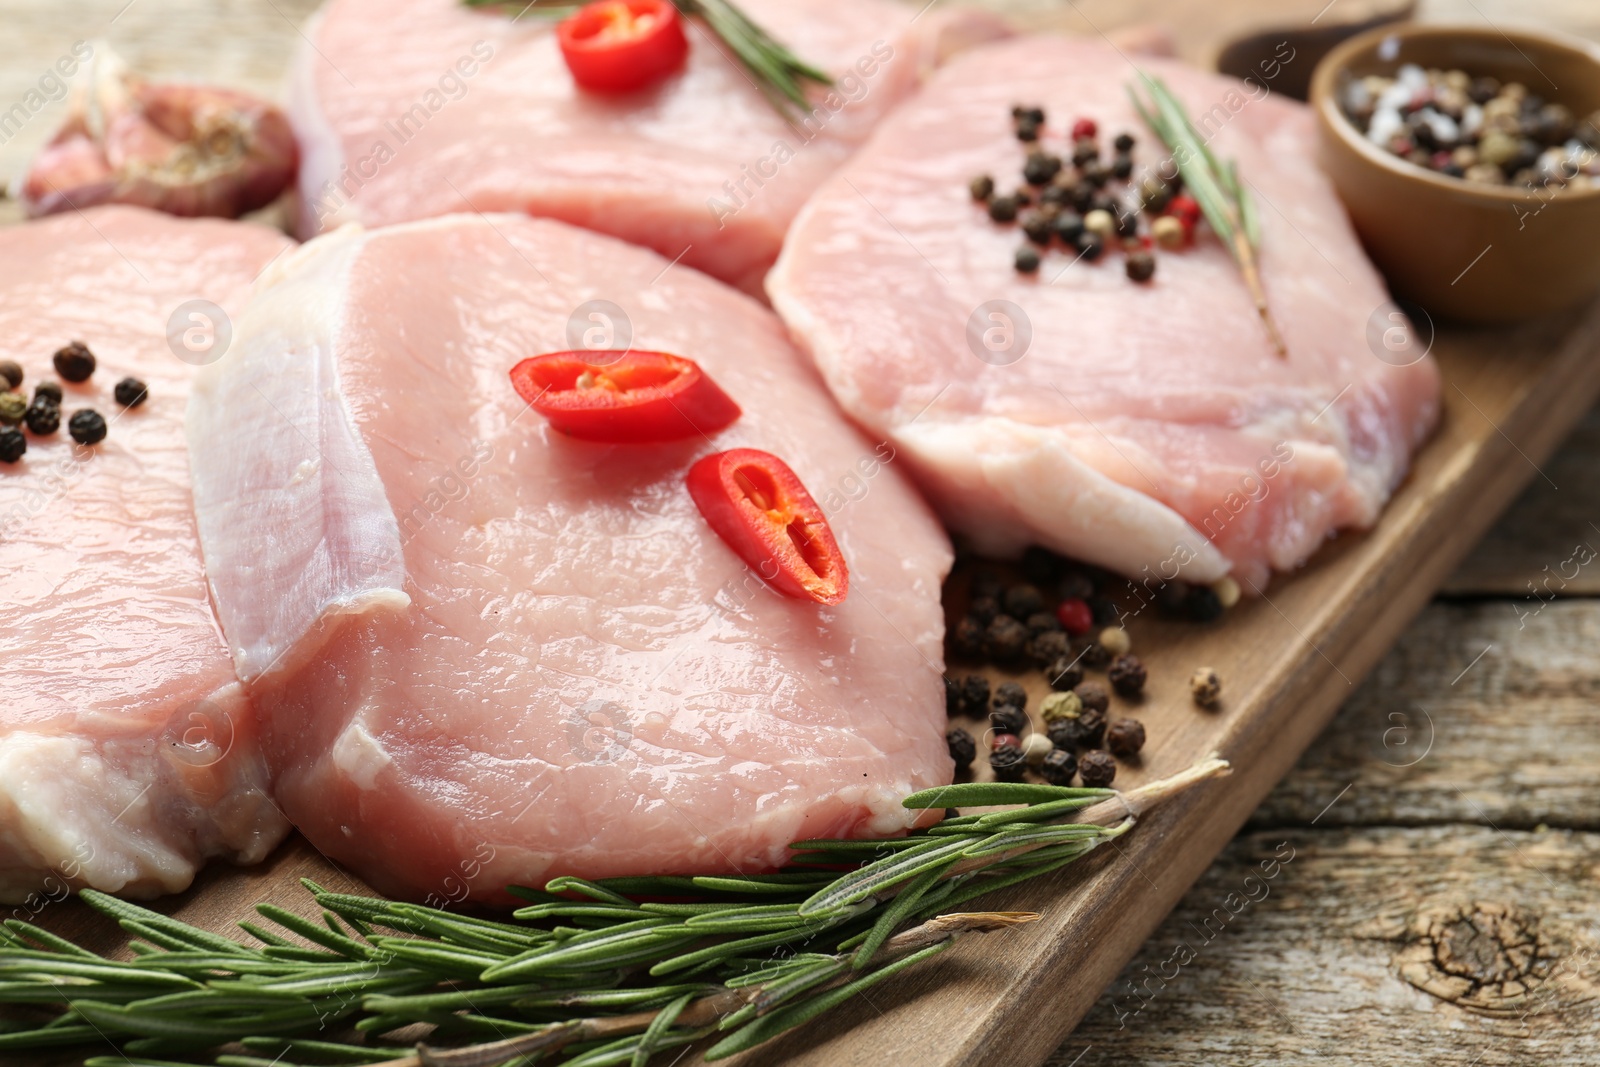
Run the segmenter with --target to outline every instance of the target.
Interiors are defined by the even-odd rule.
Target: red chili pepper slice
[[[788,596],[831,605],[844,601],[849,587],[848,568],[822,510],[787,464],[773,454],[753,449],[736,449],[704,457],[693,465],[687,475],[687,488],[705,519],[717,534],[774,589]]]
[[[742,411],[693,360],[661,352],[567,351],[531,357],[520,362],[511,370],[511,381],[521,397],[560,431],[577,438],[615,443],[655,442],[716,433],[740,417]]]
[[[666,0],[595,0],[560,23],[557,32],[561,53],[578,87],[597,93],[626,93],[641,89],[667,77],[683,65],[689,48],[682,19],[676,7]]]

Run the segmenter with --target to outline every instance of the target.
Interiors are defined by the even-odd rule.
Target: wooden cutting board
[[[1265,599],[1241,603],[1213,625],[1165,622],[1146,612],[1128,626],[1136,652],[1150,668],[1146,698],[1138,709],[1114,702],[1113,713],[1138,715],[1150,736],[1141,763],[1123,765],[1116,784],[1128,788],[1180,771],[1207,753],[1218,752],[1234,764],[1233,775],[1202,785],[1146,817],[1134,831],[1071,868],[968,907],[1039,911],[1044,921],[1006,933],[969,938],[928,965],[735,1062],[746,1066],[856,1067],[1039,1064],[1058,1046],[1166,914],[1332,717],[1335,710],[1523,485],[1546,476],[1539,466],[1600,395],[1600,309],[1597,305],[1510,331],[1441,331],[1433,350],[1445,373],[1444,412],[1440,428],[1374,531],[1331,542],[1302,572],[1271,585]],[[188,893],[159,902],[159,909],[216,932],[228,932],[262,900],[312,915],[302,876],[343,891],[370,892],[296,838],[255,869],[211,868]],[[40,923],[102,952],[121,944],[114,928],[74,900],[48,907]],[[1201,711],[1189,697],[1187,678],[1202,663],[1222,674],[1225,697],[1217,711]],[[1012,677],[1030,688],[1030,708],[1048,691],[1040,675],[989,672],[994,679]]]

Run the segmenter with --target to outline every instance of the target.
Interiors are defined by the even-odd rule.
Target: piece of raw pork
[[[950,780],[941,671],[941,583],[952,558],[944,533],[901,475],[893,450],[849,427],[773,315],[749,298],[650,252],[544,219],[471,215],[319,237],[273,267],[239,323],[233,351],[203,376],[189,413],[201,538],[223,625],[259,710],[278,800],[312,843],[386,892],[424,899],[503,899],[502,887],[559,876],[772,870],[797,837],[890,833],[908,826],[905,793]],[[580,441],[555,432],[515,394],[507,372],[523,358],[560,349],[628,346],[693,358],[744,411],[714,438],[629,446]],[[784,457],[825,510],[851,570],[848,600],[830,608],[776,595],[712,531],[685,488],[685,473],[700,456],[743,446]]]
[[[64,383],[61,427],[47,436],[28,433],[25,457],[0,468],[0,651],[6,683],[0,706],[0,900],[33,910],[79,886],[138,896],[181,890],[210,855],[247,863],[262,858],[288,828],[267,794],[254,723],[209,599],[193,515],[183,420],[192,367],[226,343],[220,312],[241,303],[255,274],[290,242],[261,227],[210,221],[181,221],[138,208],[98,208],[0,230],[0,356],[22,366],[28,394],[42,380],[58,380],[51,354],[75,340],[84,341],[99,360],[95,374],[83,384]],[[91,406],[110,423],[106,439],[91,447],[76,446],[67,434],[70,415]],[[147,383],[148,400],[127,410],[113,400],[114,383],[127,375]]]
[[[1026,240],[1018,226],[993,222],[968,189],[975,175],[992,174],[1004,194],[1018,187],[1028,147],[1014,137],[1011,109],[1018,102],[1045,108],[1047,150],[1072,155],[1065,131],[1076,119],[1093,119],[1106,162],[1117,133],[1132,133],[1136,163],[1153,168],[1166,156],[1129,101],[1136,70],[1124,55],[1099,43],[1041,36],[972,50],[938,73],[804,209],[767,284],[774,306],[815,360],[839,403],[870,432],[890,438],[950,526],[986,552],[1008,554],[1034,542],[1147,581],[1234,575],[1250,586],[1299,565],[1335,530],[1372,524],[1439,414],[1439,373],[1417,344],[1397,353],[1381,342],[1401,322],[1315,161],[1312,116],[1304,106],[1164,59],[1139,59],[1184,102],[1218,156],[1233,159],[1260,213],[1265,291],[1287,341],[1287,359],[1276,354],[1226,248],[1203,224],[1195,247],[1157,254],[1157,272],[1148,284],[1130,282],[1119,248],[1091,263],[1055,242],[1035,274],[1015,270],[1014,257]]]
[[[656,87],[617,97],[578,91],[559,52],[552,20],[514,8],[473,10],[454,0],[331,0],[307,29],[294,76],[290,111],[304,155],[300,181],[302,237],[350,220],[378,226],[468,210],[521,212],[558,219],[623,238],[755,292],[778,252],[785,231],[802,203],[936,63],[966,44],[1002,35],[1005,26],[992,16],[956,8],[917,9],[885,0],[741,0],[740,8],[798,55],[836,77],[834,92],[817,91],[814,112],[793,124],[775,110],[750,76],[697,20],[690,22],[688,67]]]

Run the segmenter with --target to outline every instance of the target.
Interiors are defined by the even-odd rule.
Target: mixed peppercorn
[[[4,391],[0,391],[0,463],[16,463],[27,453],[28,437],[18,428],[21,424],[35,437],[48,437],[57,433],[61,427],[64,392],[60,382],[45,380],[36,385],[31,401],[20,391],[25,379],[24,369],[15,360],[0,361],[0,379],[4,380]],[[52,364],[62,379],[75,384],[87,383],[97,368],[97,358],[82,341],[72,341],[53,354]],[[91,446],[104,440],[108,431],[107,420],[93,408],[84,408],[74,412],[67,421],[68,434],[78,445]],[[148,398],[148,388],[141,380],[129,376],[116,383],[113,392],[114,400],[124,407],[138,407]]]
[[[998,781],[1021,781],[1030,770],[1051,784],[1109,785],[1115,778],[1118,760],[1136,760],[1146,744],[1146,728],[1138,719],[1112,712],[1112,694],[1129,705],[1142,702],[1149,677],[1146,666],[1132,650],[1132,638],[1117,604],[1109,597],[1113,578],[1099,569],[1064,559],[1042,548],[1030,548],[1022,559],[1020,580],[1006,582],[993,572],[980,571],[972,576],[967,609],[950,629],[948,654],[951,660],[993,664],[1007,670],[1039,669],[1050,688],[1029,716],[1029,692],[1015,679],[993,683],[981,673],[946,677],[946,706],[951,718],[987,723],[982,747],[973,732],[952,722],[947,734],[948,748],[959,772],[969,771],[985,746],[991,771]],[[1154,601],[1166,617],[1202,622],[1214,619],[1239,598],[1237,586],[1228,581],[1205,587],[1179,580],[1166,583]],[[1200,668],[1190,681],[1192,698],[1203,707],[1216,707],[1222,683],[1214,669]],[[1104,670],[1105,683],[1085,679],[1087,670]]]
[[[1182,193],[1182,181],[1173,166],[1138,173],[1133,156],[1137,141],[1131,133],[1121,132],[1111,141],[1111,162],[1103,160],[1097,123],[1084,117],[1073,122],[1059,154],[1047,148],[1045,111],[1040,107],[1019,105],[1011,109],[1016,138],[1029,148],[1021,168],[1022,185],[1009,192],[1001,192],[992,174],[980,174],[969,182],[969,192],[995,223],[1017,223],[1027,241],[1014,253],[1014,269],[1023,274],[1037,273],[1047,252],[1058,247],[1076,259],[1095,263],[1110,246],[1125,249],[1124,270],[1130,280],[1144,284],[1154,277],[1157,265],[1154,246],[1173,251],[1191,243],[1202,212],[1196,200]]]
[[[1600,110],[1580,120],[1567,105],[1547,101],[1518,82],[1503,83],[1492,77],[1471,75],[1459,69],[1444,71],[1407,64],[1392,77],[1373,75],[1348,81],[1339,95],[1344,114],[1372,143],[1412,163],[1441,174],[1481,184],[1557,189],[1591,187],[1600,182]]]

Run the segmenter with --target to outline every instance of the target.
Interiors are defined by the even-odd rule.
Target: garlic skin
[[[27,215],[37,217],[109,203],[132,204],[179,216],[235,217],[270,204],[295,178],[299,152],[286,116],[275,105],[233,90],[185,84],[153,84],[134,74],[101,42],[95,48],[90,75],[75,90],[68,120],[30,165],[18,194]]]

